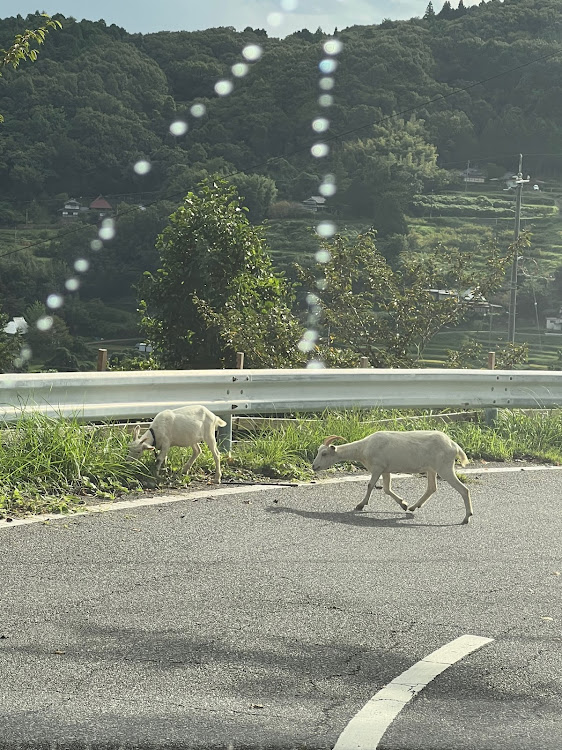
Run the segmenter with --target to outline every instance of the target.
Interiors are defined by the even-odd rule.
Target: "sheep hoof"
[[[412,506],[404,508],[409,512],[412,513],[417,509],[417,506],[414,505]]]
[[[464,520],[463,520],[461,525],[468,525],[471,521],[472,516],[468,516],[467,518],[466,516]]]
[[[354,510],[357,511],[362,511],[364,507],[364,505],[360,504],[358,504],[355,508]]]
[[[402,509],[406,511],[410,510],[409,509],[409,506],[408,508],[407,503],[406,504],[405,502],[400,504]]]

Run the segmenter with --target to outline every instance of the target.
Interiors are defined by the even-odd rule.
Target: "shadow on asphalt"
[[[393,516],[388,518],[375,517],[363,511],[357,511],[353,510],[345,512],[309,511],[278,505],[266,506],[266,511],[272,513],[284,513],[298,516],[309,519],[363,527],[391,527],[408,529],[412,530],[424,527],[453,527],[462,523],[419,523],[418,518],[413,514],[406,514],[402,517]],[[378,512],[378,516],[386,514],[383,512]]]

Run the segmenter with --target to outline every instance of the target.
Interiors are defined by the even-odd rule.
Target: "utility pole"
[[[520,227],[522,196],[522,192],[523,184],[529,180],[523,180],[522,173],[522,155],[520,153],[518,173],[516,177],[516,196],[515,217],[514,240],[514,249],[511,272],[510,291],[509,317],[508,324],[508,341],[515,344],[515,328],[518,274],[519,250],[518,242],[520,235]]]

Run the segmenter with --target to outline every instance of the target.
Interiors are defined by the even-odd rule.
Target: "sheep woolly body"
[[[336,446],[332,444],[335,439],[344,439],[334,435],[326,439],[319,449],[312,467],[315,471],[328,468],[340,461],[360,461],[371,474],[365,497],[355,508],[360,511],[368,504],[371,493],[378,479],[382,475],[384,492],[395,500],[405,510],[412,512],[421,507],[437,489],[436,479],[438,474],[463,496],[465,507],[465,516],[463,523],[468,524],[473,513],[469,490],[465,486],[457,477],[455,471],[455,460],[458,456],[463,467],[469,462],[463,450],[443,432],[430,430],[416,430],[403,432],[379,431],[358,441]],[[428,482],[426,492],[417,502],[408,507],[407,503],[391,490],[391,473],[426,473]]]
[[[210,449],[215,461],[215,482],[220,485],[221,479],[220,456],[216,443],[215,432],[219,426],[225,426],[226,422],[202,405],[191,405],[172,410],[165,410],[157,414],[146,431],[140,436],[140,424],[136,425],[133,432],[133,440],[129,445],[128,458],[139,458],[144,450],[157,450],[156,473],[158,473],[166,460],[169,449],[173,446],[184,447],[191,447],[193,452],[190,458],[183,467],[182,472],[187,473],[201,453],[200,442],[204,441]]]

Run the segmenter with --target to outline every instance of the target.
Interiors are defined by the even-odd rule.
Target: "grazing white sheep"
[[[382,475],[384,492],[395,500],[403,510],[412,512],[421,507],[437,489],[436,479],[438,474],[463,496],[466,514],[463,523],[468,524],[473,513],[469,490],[457,477],[455,471],[455,459],[459,457],[462,467],[468,463],[468,459],[462,448],[441,431],[425,430],[403,431],[378,431],[360,440],[336,446],[332,441],[345,438],[334,436],[327,437],[320,447],[312,466],[314,471],[328,468],[340,461],[359,461],[372,474],[364,499],[356,506],[356,510],[362,510],[368,502],[372,491],[378,479]],[[391,473],[412,473],[427,472],[428,485],[424,494],[417,502],[410,506],[391,490]]]
[[[215,461],[215,482],[220,485],[221,479],[220,456],[216,443],[215,432],[219,426],[225,426],[226,422],[202,405],[191,405],[172,410],[165,410],[157,414],[146,431],[140,436],[141,424],[136,425],[133,431],[133,440],[129,445],[127,459],[139,458],[145,450],[157,451],[156,471],[157,475],[165,461],[169,450],[171,446],[191,447],[193,452],[190,458],[183,467],[183,472],[187,473],[194,463],[201,452],[200,442],[204,441],[210,449]]]

